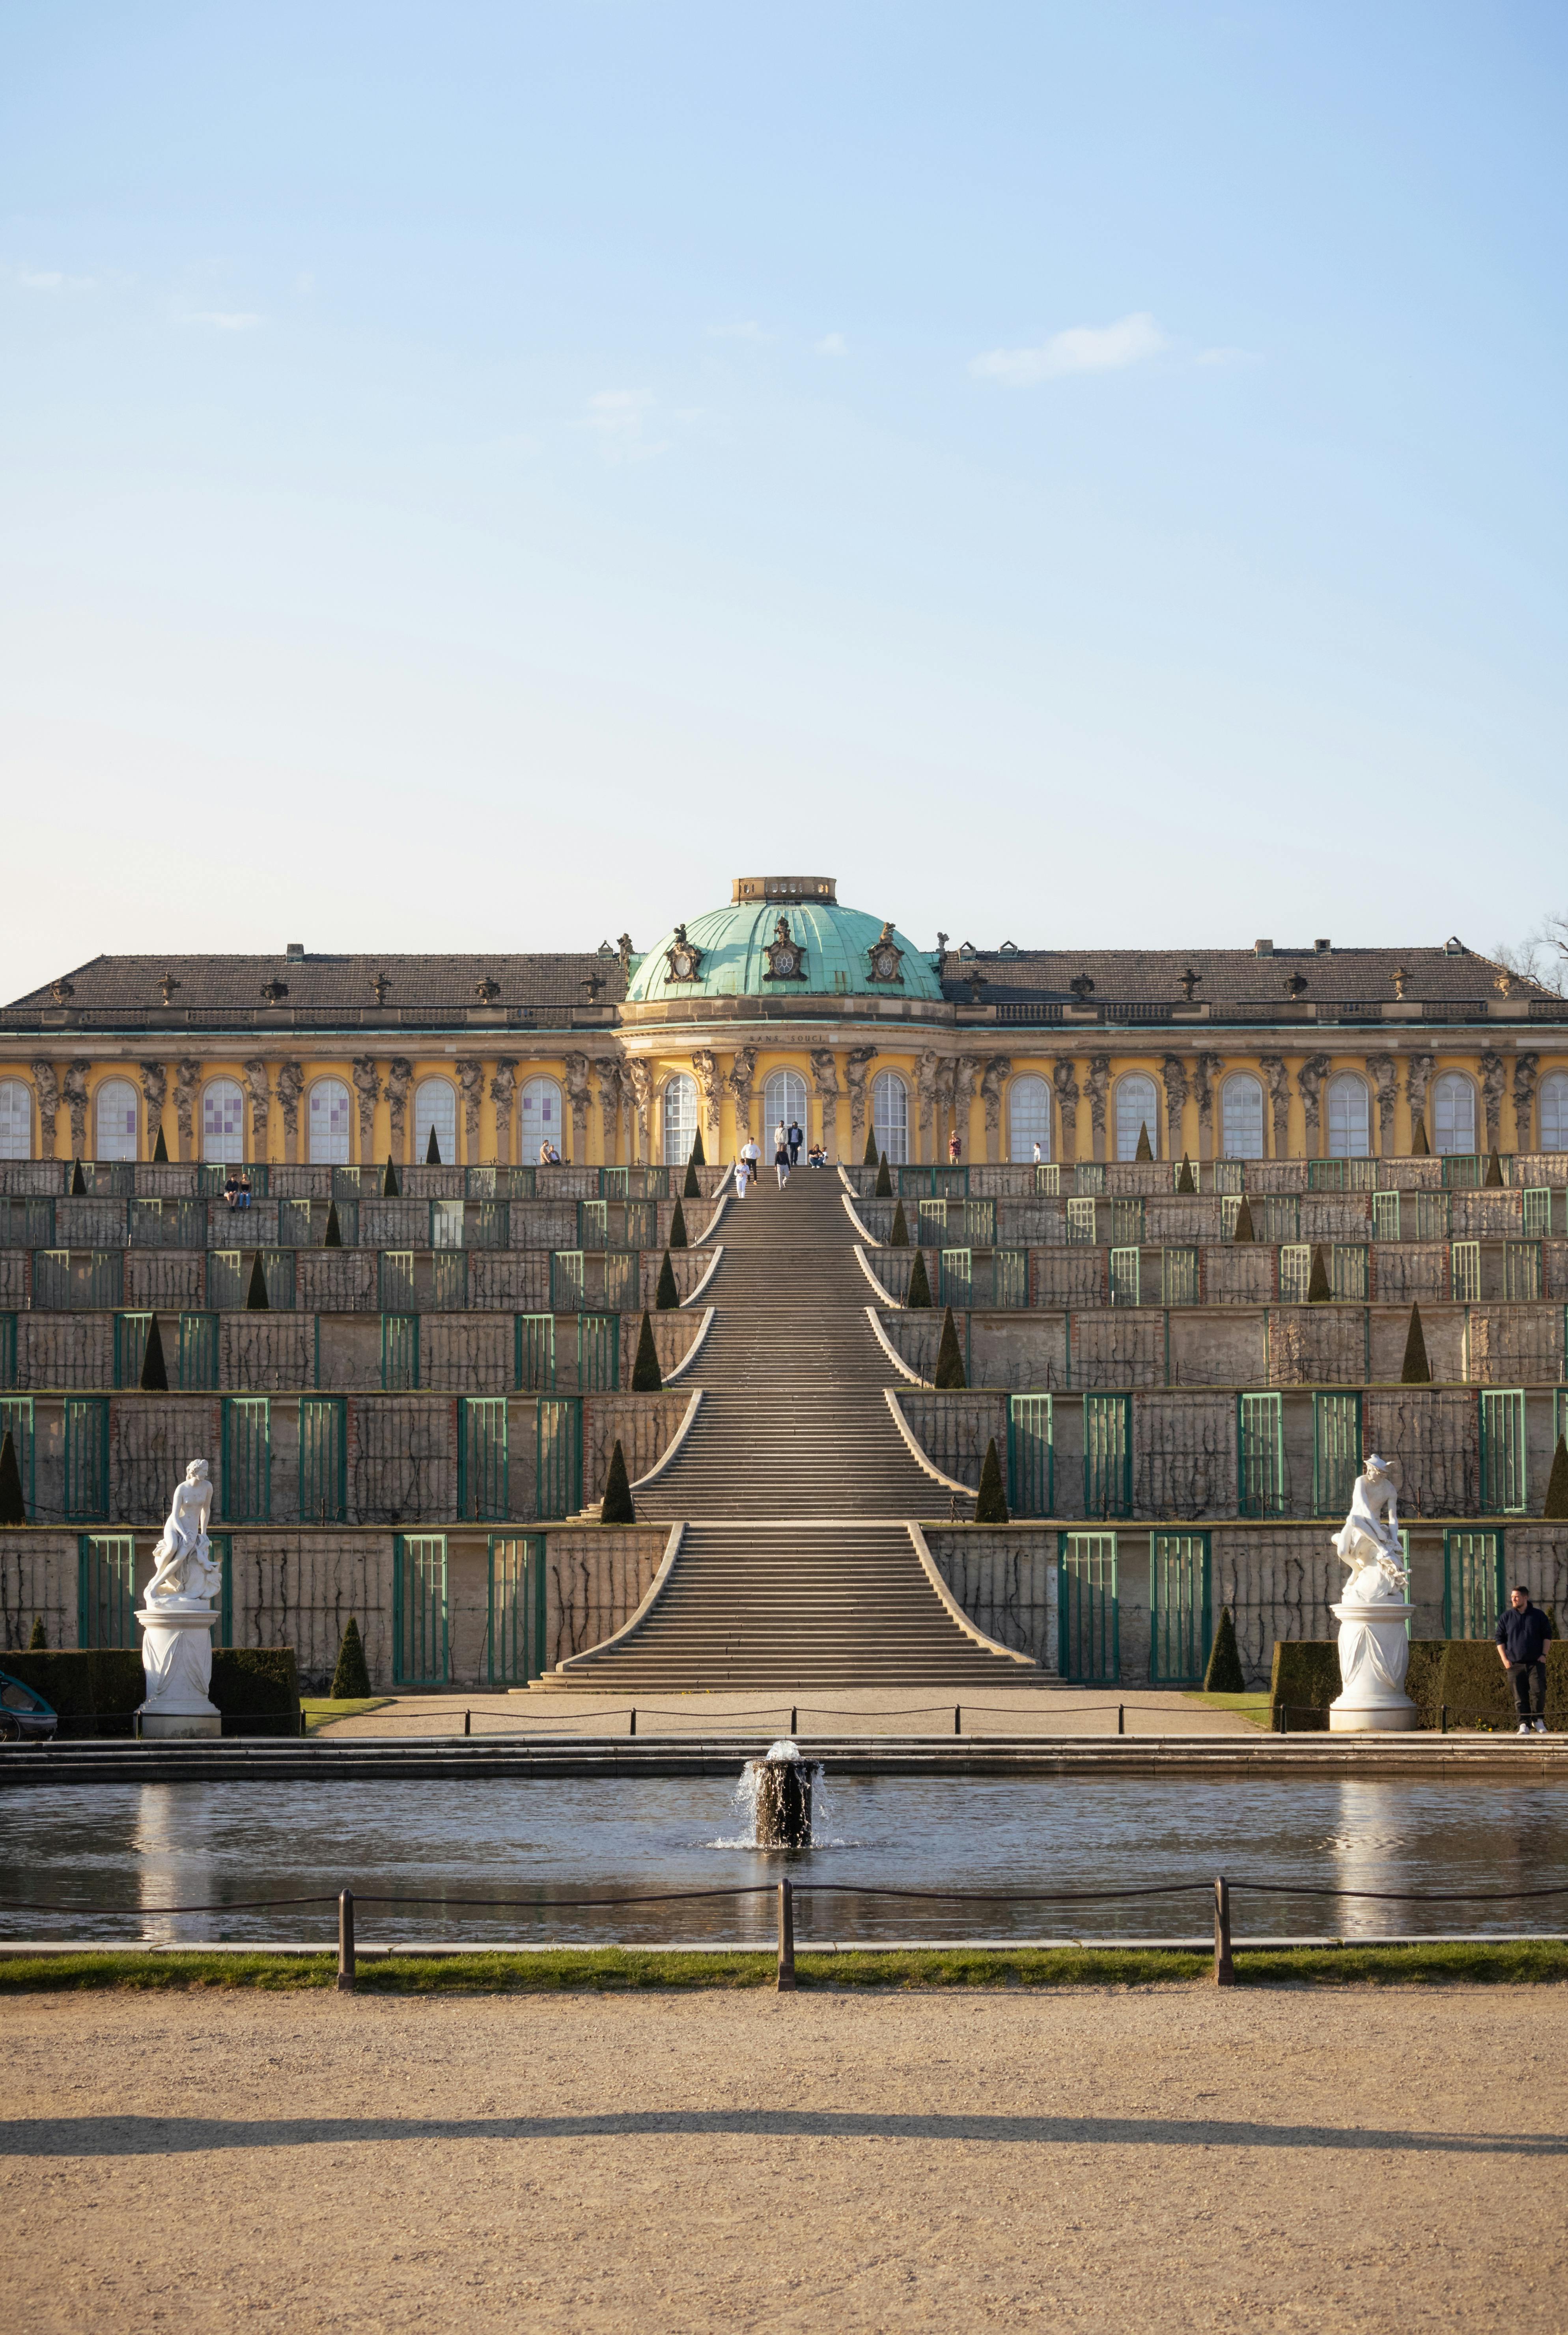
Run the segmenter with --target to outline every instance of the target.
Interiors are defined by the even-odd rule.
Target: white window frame
[[[540,1146],[547,1139],[565,1160],[566,1156],[565,1093],[559,1080],[546,1073],[535,1073],[523,1082],[518,1099],[520,1158],[523,1165],[538,1165]],[[538,1106],[541,1100],[553,1107],[542,1112]]]
[[[414,1164],[425,1165],[431,1126],[435,1123],[442,1166],[457,1165],[458,1126],[457,1090],[453,1082],[439,1075],[429,1075],[416,1082],[413,1099],[413,1117]],[[443,1118],[439,1121],[428,1098],[440,1098]]]
[[[347,1165],[350,1159],[353,1113],[352,1094],[346,1081],[327,1074],[313,1081],[306,1096],[306,1151],[310,1164]],[[318,1129],[315,1117],[318,1098],[325,1099],[334,1090],[342,1097],[343,1126],[341,1136],[334,1135],[332,1127],[332,1103],[326,1104],[323,1147],[318,1148]]]
[[[1568,1150],[1568,1072],[1553,1070],[1542,1080],[1539,1091],[1539,1148],[1543,1150]],[[1553,1136],[1548,1137],[1549,1105]]]
[[[764,1135],[769,1158],[776,1128],[781,1121],[787,1129],[793,1117],[808,1138],[809,1093],[805,1076],[798,1070],[784,1064],[769,1072],[763,1086]]]
[[[872,1129],[879,1156],[885,1151],[891,1167],[908,1161],[909,1092],[907,1081],[896,1071],[886,1070],[876,1074],[872,1082]],[[887,1101],[895,1101],[895,1109],[889,1111],[881,1107]]]
[[[1012,1162],[1031,1162],[1034,1158],[1034,1142],[1040,1140],[1041,1162],[1052,1160],[1052,1111],[1053,1090],[1049,1080],[1036,1073],[1022,1073],[1011,1080],[1007,1090],[1008,1129],[1007,1158]],[[1031,1107],[1020,1113],[1020,1101],[1027,1101]],[[1035,1096],[1039,1097],[1039,1109],[1032,1108]]]
[[[238,1081],[221,1074],[204,1082],[200,1098],[201,1158],[205,1162],[231,1165],[242,1164],[246,1157],[246,1093]],[[237,1115],[237,1128],[227,1132],[220,1127],[216,1132],[208,1127],[208,1104],[220,1093],[236,1098]]]
[[[1371,1157],[1371,1103],[1367,1081],[1357,1072],[1342,1070],[1334,1073],[1328,1081],[1323,1099],[1323,1132],[1327,1157],[1341,1158]],[[1336,1098],[1354,1099],[1359,1106],[1360,1122],[1359,1133],[1352,1122],[1354,1114],[1349,1111],[1337,1114],[1343,1121],[1342,1129],[1336,1126]]]
[[[1221,1158],[1228,1159],[1263,1159],[1266,1155],[1266,1104],[1263,1082],[1253,1072],[1239,1071],[1226,1075],[1221,1091]],[[1233,1097],[1239,1102],[1249,1089],[1256,1101],[1255,1150],[1240,1147],[1233,1139],[1231,1111]],[[1244,1144],[1251,1130],[1241,1132]]]
[[[31,1085],[20,1079],[0,1080],[0,1159],[30,1159],[34,1157],[33,1139],[34,1095]]]
[[[98,1087],[93,1097],[94,1159],[106,1161],[138,1160],[140,1134],[140,1099],[132,1081],[116,1077],[104,1080]],[[111,1131],[106,1148],[103,1113],[106,1099],[118,1092],[129,1096],[131,1104],[131,1123],[129,1132]]]
[[[667,1166],[685,1166],[694,1144],[698,1127],[699,1096],[695,1080],[689,1073],[676,1071],[668,1076],[661,1091],[661,1124],[663,1161]]]
[[[1433,1148],[1436,1154],[1456,1156],[1475,1155],[1478,1152],[1480,1116],[1475,1082],[1465,1072],[1448,1070],[1434,1080],[1432,1089]],[[1445,1135],[1443,1100],[1461,1094],[1468,1098],[1468,1139],[1456,1139],[1452,1125]]]
[[[1115,1137],[1115,1156],[1118,1161],[1134,1161],[1141,1128],[1147,1127],[1153,1158],[1162,1158],[1159,1088],[1154,1078],[1147,1072],[1129,1072],[1118,1079],[1113,1101],[1113,1123]],[[1137,1117],[1130,1117],[1125,1099],[1139,1087],[1147,1087],[1152,1099],[1147,1111],[1137,1107]]]

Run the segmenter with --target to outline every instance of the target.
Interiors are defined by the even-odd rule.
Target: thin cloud
[[[774,337],[754,319],[729,324],[711,325],[707,328],[709,337],[731,340],[759,344],[769,342]]]
[[[645,433],[645,419],[654,402],[653,392],[645,390],[620,390],[597,392],[590,397],[580,424],[598,437],[606,459],[623,460],[644,459],[666,451],[666,441],[653,441]]]
[[[1008,387],[1023,387],[1070,374],[1121,370],[1153,358],[1169,344],[1150,314],[1139,311],[1105,327],[1080,326],[1066,329],[1035,348],[993,350],[972,359],[969,369],[973,377],[996,381]]]
[[[253,312],[234,312],[205,311],[189,313],[188,320],[227,332],[243,332],[257,328],[263,322],[262,315]]]
[[[847,343],[844,335],[838,333],[830,333],[818,339],[814,344],[816,353],[821,355],[835,357],[846,355],[847,352]]]
[[[20,288],[46,293],[94,289],[94,279],[70,276],[59,271],[18,269],[14,278]]]
[[[1198,352],[1195,361],[1198,364],[1212,367],[1229,367],[1257,364],[1263,362],[1261,355],[1256,352],[1239,346],[1219,345]]]

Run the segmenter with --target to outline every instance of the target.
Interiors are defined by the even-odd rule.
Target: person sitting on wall
[[[248,1210],[252,1204],[252,1189],[250,1177],[242,1170],[237,1178],[236,1191],[231,1206],[239,1210]]]
[[[826,1167],[827,1161],[826,1148],[823,1143],[819,1140],[812,1142],[808,1153],[808,1166],[813,1168],[822,1168]]]
[[[227,1205],[232,1209],[237,1205],[240,1184],[240,1179],[236,1170],[231,1167],[225,1180],[222,1189],[222,1194]]]
[[[1532,1603],[1528,1590],[1520,1584],[1512,1590],[1508,1608],[1501,1614],[1495,1634],[1500,1657],[1513,1690],[1520,1734],[1536,1733],[1547,1732],[1544,1713],[1546,1682],[1545,1649],[1554,1634],[1547,1613]]]
[[[560,1154],[552,1142],[547,1138],[541,1143],[539,1150],[539,1163],[547,1166],[561,1165]]]

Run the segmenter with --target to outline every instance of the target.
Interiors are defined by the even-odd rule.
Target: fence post
[[[1282,1703],[1280,1710],[1280,1724],[1279,1730],[1282,1736],[1288,1736],[1289,1706]]]
[[[636,1710],[634,1705],[631,1710],[629,1715],[629,1734],[634,1737],[636,1733]]]
[[[1121,1737],[1125,1735],[1125,1706],[1118,1702],[1118,1725],[1117,1729],[1118,1736]]]
[[[307,1720],[302,1701],[298,1710],[298,1734],[301,1739],[305,1739],[307,1735]]]
[[[778,1951],[777,1991],[796,1991],[792,1895],[792,1884],[787,1877],[778,1883]]]
[[[1232,1953],[1229,1893],[1228,1881],[1222,1875],[1215,1881],[1215,1984],[1225,1987],[1235,1983]]]
[[[353,1898],[352,1890],[344,1888],[339,1895],[339,1936],[336,1988],[339,1991],[354,1992],[356,1970]]]
[[[961,1734],[961,1706],[955,1705],[953,1714],[953,1733],[956,1738]]]
[[[789,1731],[792,1738],[798,1733],[798,1707],[791,1706]]]
[[[1447,1729],[1447,1707],[1445,1702],[1440,1708],[1440,1733],[1446,1735]]]
[[[471,1712],[465,1708],[463,1734],[466,1739],[471,1735]]]

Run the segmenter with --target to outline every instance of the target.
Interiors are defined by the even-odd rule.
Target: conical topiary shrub
[[[910,1245],[906,1220],[901,1197],[896,1202],[887,1245],[894,1247],[906,1247]]]
[[[663,1381],[649,1313],[644,1308],[632,1375],[632,1391],[651,1392],[662,1390]]]
[[[362,1638],[356,1619],[351,1614],[344,1629],[330,1690],[331,1700],[344,1700],[369,1698],[372,1691]]]
[[[988,1441],[981,1475],[974,1521],[978,1524],[1004,1525],[1011,1522],[995,1439],[992,1437]]]
[[[385,1166],[382,1186],[382,1197],[401,1197],[401,1189],[396,1169],[392,1158],[389,1153]]]
[[[1189,1156],[1184,1152],[1176,1188],[1178,1193],[1196,1193],[1197,1185]]]
[[[944,1390],[962,1390],[968,1387],[963,1355],[950,1304],[944,1311],[934,1375],[935,1388]]]
[[[155,1312],[150,1318],[138,1381],[139,1388],[145,1391],[168,1391],[169,1384],[165,1356],[157,1315]]]
[[[329,1211],[324,1236],[324,1247],[343,1247],[343,1243],[340,1221],[334,1197],[329,1202]]]
[[[894,1188],[887,1158],[885,1151],[880,1158],[875,1187],[875,1197],[892,1197]]]
[[[1330,1302],[1333,1296],[1323,1248],[1318,1245],[1312,1248],[1306,1302],[1310,1303]]]
[[[160,1124],[151,1157],[153,1164],[168,1164],[169,1154],[162,1127]]]
[[[1485,1187],[1501,1187],[1504,1183],[1499,1154],[1495,1145],[1489,1153],[1483,1180]]]
[[[85,1197],[88,1189],[81,1159],[77,1158],[73,1162],[70,1190],[71,1197]]]
[[[1568,1520],[1568,1438],[1560,1433],[1555,1448],[1543,1507],[1543,1517],[1549,1520]]]
[[[698,1198],[702,1197],[702,1187],[697,1173],[697,1164],[694,1146],[693,1156],[688,1159],[683,1177],[682,1197]]]
[[[906,1308],[931,1309],[933,1302],[928,1275],[923,1251],[916,1249],[905,1303]]]
[[[28,1521],[14,1433],[8,1426],[0,1440],[0,1525],[23,1525]]]
[[[863,1158],[863,1165],[874,1167],[877,1164],[878,1155],[874,1127],[868,1127]]]
[[[246,1299],[246,1310],[271,1310],[262,1257],[259,1250],[255,1255]]]
[[[669,1235],[669,1246],[673,1249],[676,1247],[686,1248],[689,1245],[682,1200],[678,1197],[674,1203]]]
[[[688,1164],[692,1168],[701,1168],[706,1165],[705,1154],[700,1125],[695,1132],[694,1138]]]
[[[1204,1691],[1238,1695],[1246,1691],[1246,1683],[1241,1664],[1231,1609],[1227,1605],[1221,1610],[1204,1680]]]
[[[1424,1118],[1419,1118],[1415,1124],[1411,1149],[1411,1157],[1428,1157],[1430,1150]]]
[[[1428,1384],[1432,1379],[1418,1305],[1413,1303],[1400,1375],[1402,1384]]]
[[[41,1615],[35,1614],[26,1650],[30,1652],[48,1652],[47,1634]]]
[[[1233,1241],[1239,1243],[1251,1243],[1255,1241],[1255,1235],[1248,1195],[1243,1193],[1233,1232]]]
[[[1136,1161],[1142,1162],[1152,1161],[1155,1157],[1146,1121],[1140,1125],[1140,1131],[1134,1157]]]
[[[670,1250],[665,1247],[656,1285],[655,1310],[665,1311],[677,1309],[680,1302],[678,1290],[673,1269]]]
[[[429,1131],[425,1164],[438,1166],[442,1165],[440,1147],[435,1128],[432,1124]]]
[[[601,1522],[606,1525],[635,1524],[635,1511],[621,1441],[617,1439],[614,1446],[601,1506]]]

